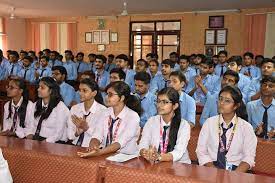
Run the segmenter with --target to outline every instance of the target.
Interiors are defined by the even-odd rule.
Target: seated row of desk
[[[67,145],[57,144],[53,144],[29,140],[18,139],[9,137],[0,137],[0,147],[2,148],[4,156],[8,161],[11,173],[15,182],[29,183],[58,182],[72,182],[76,183],[81,182],[131,182],[204,182],[255,182],[264,183],[275,182],[275,179],[267,176],[235,172],[231,172],[214,168],[203,167],[196,165],[188,165],[180,163],[164,162],[152,165],[141,158],[137,158],[124,163],[117,163],[106,160],[109,155],[100,157],[95,157],[87,159],[82,159],[77,156],[77,151],[84,151],[84,148]],[[272,168],[267,172],[261,172],[275,175],[275,143],[260,140],[257,149],[256,166],[254,171],[258,171],[267,164]],[[190,153],[190,159],[197,160],[194,156],[194,146],[196,143],[196,138],[192,138],[188,148]],[[268,154],[261,154],[263,153],[270,153]]]

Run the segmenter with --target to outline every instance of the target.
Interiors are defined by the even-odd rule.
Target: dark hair
[[[166,87],[168,88],[164,88],[158,92],[158,96],[162,95],[166,95],[173,105],[178,104],[178,108],[174,111],[175,114],[171,122],[169,136],[169,141],[167,149],[168,153],[169,152],[173,151],[176,144],[177,140],[178,133],[181,122],[181,113],[179,99],[179,94],[175,89],[171,87]]]
[[[269,62],[273,64],[273,67],[275,67],[275,60],[273,60],[269,58],[264,58],[263,62],[262,60],[261,66],[262,66],[266,63],[270,63]]]
[[[135,76],[134,75],[134,80],[142,81],[146,84],[150,84],[151,78],[150,74],[149,74],[146,72],[137,72]]]
[[[123,54],[119,54],[120,55],[116,56],[116,59],[123,59],[125,61],[129,62],[129,59],[127,55]]]
[[[175,55],[177,58],[179,56],[177,52],[172,52],[168,55],[170,56]]]
[[[243,65],[242,64],[242,57],[240,56],[233,56],[229,58],[227,62],[229,63],[234,62],[239,66]]]
[[[107,58],[103,55],[96,55],[96,59],[103,60],[101,61],[105,64],[107,60]]]
[[[19,58],[19,55],[17,51],[12,51],[11,50],[10,55],[13,55],[17,58]]]
[[[153,53],[149,53],[145,55],[147,56],[145,57],[149,57],[153,58]]]
[[[209,66],[209,68],[213,67],[214,63],[211,59],[206,59],[206,58],[202,60],[200,64],[204,64]]]
[[[62,60],[63,59],[63,55],[59,54],[58,56],[57,54],[57,59]]]
[[[40,119],[41,120],[47,119],[50,115],[53,109],[57,106],[60,101],[63,101],[62,97],[60,93],[60,88],[56,81],[53,78],[49,77],[45,77],[41,79],[40,82],[42,82],[47,86],[48,86],[51,91],[49,103],[47,108],[45,112],[43,112],[42,107],[42,98],[39,98],[36,103],[34,115],[35,119],[36,118],[40,116],[41,116]]]
[[[219,51],[218,56],[221,56],[219,55],[223,54],[227,57],[228,56],[228,52],[225,50],[221,50],[223,51]]]
[[[137,64],[139,62],[143,62],[145,64],[145,68],[148,68],[149,66],[148,62],[143,59],[139,59],[138,61],[137,59]]]
[[[261,58],[263,61],[264,57],[263,55],[257,55],[256,54],[255,59]]]
[[[25,59],[32,63],[33,62],[33,58],[29,56],[26,56],[22,59]]]
[[[110,71],[110,75],[113,73],[117,73],[119,76],[119,78],[125,80],[126,76],[126,73],[120,68],[114,68]]]
[[[172,68],[174,68],[175,64],[174,62],[169,59],[164,59],[166,60],[163,60],[161,64],[164,65],[162,64],[168,65]]]
[[[73,55],[72,51],[70,50],[65,50],[64,54],[65,53],[66,54],[67,53],[71,55]]]
[[[254,59],[254,54],[250,52],[245,52],[247,53],[244,53],[243,57],[247,56],[251,58],[252,59]]]
[[[260,83],[262,84],[268,82],[275,83],[275,76],[266,76],[264,77],[263,77]]]
[[[212,58],[218,58],[218,55],[213,55]]]
[[[81,77],[82,75],[86,75],[89,76],[89,79],[95,81],[95,76],[94,72],[90,71],[86,71],[82,73],[78,76]]]
[[[26,55],[28,54],[25,50],[21,50],[20,53],[21,54],[22,53]]]
[[[52,71],[58,70],[63,76],[64,74],[66,79],[67,75],[67,71],[65,67],[61,66],[53,66],[52,69]]]
[[[47,52],[50,53],[51,51],[51,50],[47,48],[43,50],[43,52]]]
[[[106,88],[106,92],[109,88],[113,88],[118,95],[120,97],[124,96],[125,97],[124,102],[127,107],[138,113],[139,117],[142,113],[142,109],[140,100],[134,95],[131,94],[131,92],[130,88],[125,82],[121,81],[117,81],[110,83]]]
[[[182,55],[179,57],[179,61],[182,60],[186,60],[189,64],[190,60],[190,57],[186,55]]]
[[[238,73],[232,70],[227,70],[223,75],[223,77],[227,75],[233,76],[235,79],[235,83],[238,83],[240,78]]]
[[[243,99],[242,93],[241,92],[239,88],[235,86],[230,86],[228,85],[223,88],[222,89],[219,93],[219,97],[221,94],[221,93],[226,92],[230,93],[233,99],[235,104],[239,104],[240,105],[236,110],[236,112],[235,110],[237,116],[247,121],[248,119],[248,115],[246,109],[246,107],[242,99]]]
[[[51,51],[51,53],[55,54],[56,57],[60,54],[56,51]]]
[[[206,60],[206,56],[203,54],[198,54],[195,56],[201,58],[202,62],[205,60]]]
[[[115,59],[114,58],[115,56],[113,54],[109,54],[108,57],[109,58]]]
[[[90,57],[96,57],[96,54],[91,53],[87,56]]]
[[[36,52],[32,50],[31,50],[27,53],[32,54],[35,56],[36,56]]]
[[[79,55],[83,57],[84,57],[84,53],[82,52],[78,52],[76,56],[77,57]]]
[[[27,110],[27,106],[29,101],[29,94],[26,83],[23,79],[19,78],[13,78],[9,81],[14,81],[19,88],[23,90],[22,96],[23,98],[22,104],[20,106],[18,110],[18,114],[20,122],[20,127],[25,128],[25,119]],[[9,113],[7,119],[11,118],[12,114],[12,100],[10,100],[9,107]]]
[[[272,59],[275,59],[275,56],[273,56]]]
[[[153,59],[149,62],[153,62],[156,63],[157,66],[159,66],[159,62],[155,59]]]
[[[176,76],[180,81],[181,82],[185,82],[183,83],[187,84],[187,80],[185,76],[182,72],[178,71],[173,71],[172,73],[171,71],[170,78],[172,76]]]
[[[95,97],[94,98],[97,102],[103,105],[104,105],[103,99],[101,93],[100,93],[98,84],[94,81],[87,78],[82,80],[81,79],[80,84],[84,84],[88,86],[92,91],[97,91],[97,93]]]
[[[49,57],[45,56],[43,56],[39,59],[45,59],[48,63],[49,61]]]

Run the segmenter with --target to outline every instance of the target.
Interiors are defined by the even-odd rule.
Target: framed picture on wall
[[[206,57],[213,57],[211,56],[215,55],[215,50],[216,52],[215,47],[216,46],[205,46],[205,53]]]
[[[205,32],[205,45],[214,45],[215,43],[215,30],[211,29],[206,29]]]
[[[219,45],[226,45],[227,43],[227,34],[228,30],[226,29],[219,29],[217,30],[216,31],[216,44]]]
[[[105,50],[105,45],[104,44],[101,44],[97,45],[97,48],[98,52],[104,52]]]
[[[92,37],[92,41],[94,41],[91,43],[96,44],[100,44],[101,42],[101,32],[98,30],[96,30],[91,33],[93,33]]]
[[[226,47],[224,46],[217,46],[216,49],[216,54],[217,54],[221,51],[227,50],[226,49]]]
[[[118,33],[116,32],[111,32],[111,42],[118,42]]]
[[[224,16],[209,16],[209,28],[224,28]]]
[[[92,32],[86,32],[85,35],[85,43],[92,43]]]
[[[102,30],[101,33],[101,44],[109,44],[110,40],[109,41],[110,37],[109,30]]]

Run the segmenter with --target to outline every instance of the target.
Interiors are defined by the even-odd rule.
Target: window
[[[180,48],[180,41],[181,21],[153,21],[151,22],[131,22],[130,25],[130,55],[133,59],[135,65],[136,61],[141,58],[146,59],[146,54],[153,52],[153,53],[157,53],[159,57],[159,61],[164,59],[169,58],[169,54],[172,52],[179,52]]]

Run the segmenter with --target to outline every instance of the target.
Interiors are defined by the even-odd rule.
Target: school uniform
[[[183,71],[179,69],[179,71],[183,73],[185,75],[187,82],[187,84],[190,80],[192,78],[197,75],[195,69],[191,67],[189,67],[184,71]]]
[[[75,95],[74,101],[78,104],[81,102],[80,98],[80,94],[78,90],[77,92],[76,90]]]
[[[180,65],[177,63],[175,63],[173,70],[176,71],[180,69]]]
[[[51,77],[52,75],[52,71],[50,67],[48,66],[46,67],[40,67],[37,71],[39,75],[39,80],[44,77]]]
[[[1,63],[0,66],[0,80],[4,80],[8,77],[6,76],[7,74],[7,67],[5,67],[5,65]]]
[[[31,134],[34,135],[34,139],[37,140],[46,140],[46,142],[53,143],[60,141],[67,141],[67,132],[66,130],[67,126],[67,122],[69,118],[70,114],[70,112],[66,105],[61,101],[57,104],[57,105],[52,111],[48,118],[40,122],[40,116],[36,118],[35,118],[33,113],[32,117],[33,115],[31,122],[31,128],[27,129],[26,136]],[[43,108],[47,109],[48,105],[45,105],[42,100],[42,108]],[[39,121],[41,125],[41,127],[40,128]]]
[[[168,124],[165,123],[160,115],[158,115],[150,118],[143,129],[141,140],[139,146],[139,150],[144,149],[148,149],[150,145],[157,148],[158,152],[169,153],[173,154],[173,161],[176,162],[191,164],[191,162],[189,156],[187,147],[190,137],[190,126],[187,121],[183,120],[183,118],[181,122],[178,131],[176,144],[171,152],[167,152],[167,149],[165,149],[165,144],[169,142],[168,137],[169,139],[169,134],[171,122]],[[164,145],[160,144],[162,142]],[[164,141],[162,140],[165,139]]]
[[[17,62],[15,63],[10,63],[8,67],[7,68],[7,72],[6,76],[19,76],[19,74],[22,68],[21,64],[20,66]]]
[[[204,123],[208,118],[218,115],[218,103],[219,93],[216,93],[212,95],[207,95],[207,99],[202,112],[200,119],[200,124],[202,127]]]
[[[63,68],[64,66],[67,72],[67,80],[71,81],[69,80],[71,80],[75,81],[77,78],[77,67],[76,63],[70,60],[68,61],[67,61],[63,63]]]
[[[35,81],[35,69],[30,66],[31,67],[23,67],[19,73],[19,77],[23,78],[25,80],[31,82],[29,83],[34,83]]]
[[[89,110],[90,111],[86,111],[84,105],[84,103],[81,103],[73,106],[70,111],[70,116],[68,122],[67,134],[69,140],[72,140],[72,144],[83,147],[89,147],[89,145],[91,138],[93,134],[96,129],[96,125],[98,118],[97,116],[101,111],[106,109],[106,107],[102,105],[95,101],[94,102]],[[75,124],[72,121],[72,116],[75,115],[78,117],[86,119],[87,124],[88,122],[89,129],[78,136],[75,136],[76,128]]]
[[[9,119],[9,109],[10,103],[11,101],[8,101],[4,106],[3,126],[3,131],[11,130],[15,132],[15,133],[18,138],[22,138],[26,137],[26,130],[31,127],[31,121],[33,113],[34,107],[33,103],[30,101],[29,100],[27,106],[26,110],[26,114],[24,124],[22,124],[21,125],[19,116],[18,111],[23,101],[23,97],[22,96],[17,105],[14,104],[12,100],[11,106],[11,108],[12,114],[11,112],[11,116]]]
[[[251,169],[255,164],[256,149],[257,143],[257,139],[255,135],[252,127],[249,123],[235,115],[233,118],[231,123],[227,126],[223,119],[222,115],[218,115],[207,119],[203,125],[199,136],[198,143],[196,151],[200,166],[213,161],[215,166],[223,169],[227,169],[232,168],[233,170],[237,168],[241,162],[245,162],[249,164]]]
[[[105,64],[105,71],[109,72],[114,68],[116,68],[116,64],[110,63],[112,64],[107,64],[109,63]]]
[[[126,75],[125,82],[126,83],[129,85],[132,92],[135,90],[135,82],[134,77],[136,73],[134,70],[130,69],[125,69],[124,71]]]
[[[62,82],[62,84],[60,84],[60,93],[66,106],[68,106],[68,108],[73,100],[74,102],[75,96],[75,89],[70,85],[65,82]]]
[[[105,88],[107,85],[109,81],[109,73],[107,71],[103,70],[104,71],[100,73],[98,70],[96,70],[95,75],[95,80],[100,88]]]
[[[184,92],[181,92],[180,99],[179,97],[181,113],[181,118],[195,125],[196,109],[196,103],[194,99]]]
[[[98,139],[101,145],[101,147],[105,147],[115,142],[119,143],[121,147],[119,151],[120,153],[129,154],[136,154],[138,151],[137,142],[139,134],[140,129],[139,124],[140,119],[137,113],[126,106],[124,106],[123,110],[119,113],[117,117],[115,117],[114,112],[112,106],[103,111],[98,115],[100,116],[97,121],[96,128],[95,132],[92,137]]]
[[[91,71],[92,69],[92,67],[91,63],[83,62],[85,61],[81,61],[76,63],[77,67],[77,73],[82,73],[86,71]]]
[[[217,64],[215,68],[215,73],[217,76],[222,77],[223,75],[227,70],[227,63],[223,64]]]
[[[271,105],[269,106],[265,106],[260,98],[259,100],[252,101],[248,103],[247,104],[248,121],[253,127],[255,129],[261,124],[259,123],[263,123],[263,128],[265,128],[264,126],[266,125],[267,132],[274,130],[275,126],[275,99],[273,99]],[[265,122],[265,111],[267,111],[266,113],[266,117],[267,119]],[[263,135],[262,137],[264,137]]]
[[[158,74],[160,75],[155,75],[155,76],[151,82],[150,87],[150,89],[149,89],[152,94],[155,94],[160,91],[160,90],[169,86],[169,81],[164,78],[162,74]]]
[[[31,67],[35,69],[38,69],[36,65],[37,62],[40,62],[38,60],[34,60],[31,64]]]
[[[261,77],[261,70],[257,67],[253,65],[248,66],[242,67],[242,68],[240,72],[240,73],[244,74],[245,73],[250,73],[250,75],[249,79],[251,79]]]
[[[5,183],[12,183],[13,181],[11,174],[9,170],[8,162],[4,159],[1,148],[0,149],[0,182]]]
[[[56,59],[57,60],[49,60],[49,67],[52,68],[54,66],[61,66],[64,64],[62,62]]]
[[[159,71],[154,75],[148,70],[147,72],[148,72],[151,77],[151,83],[152,81],[153,80],[155,76],[163,74]]]
[[[251,97],[255,95],[256,93],[260,91],[260,86],[261,86],[260,82],[262,79],[262,77],[258,77],[260,78],[256,78],[252,79],[249,85],[247,93],[247,100],[248,102],[251,101]]]

